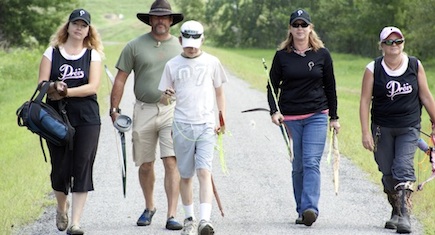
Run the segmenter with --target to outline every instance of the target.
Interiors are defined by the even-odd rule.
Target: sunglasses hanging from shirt
[[[402,43],[406,40],[402,39],[394,39],[396,40],[388,39],[390,40],[385,40],[381,42],[389,46],[393,45],[395,43],[397,45],[403,44]]]

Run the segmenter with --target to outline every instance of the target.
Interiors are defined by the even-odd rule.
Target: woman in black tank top
[[[414,184],[416,180],[413,163],[420,132],[421,115],[422,105],[427,110],[431,120],[435,120],[435,102],[429,90],[424,69],[421,63],[418,59],[406,55],[403,51],[405,43],[405,39],[400,29],[393,27],[385,27],[380,34],[379,46],[384,56],[379,57],[367,65],[363,78],[360,102],[360,118],[362,134],[362,143],[365,148],[374,153],[375,160],[382,175],[382,183],[389,202],[392,207],[391,218],[385,224],[386,229],[396,229],[398,233],[411,233],[410,213],[411,207],[411,195],[414,189]],[[371,125],[369,125],[369,113],[371,105]],[[435,134],[433,125],[431,134]]]
[[[52,186],[57,202],[56,227],[61,231],[67,230],[67,234],[85,234],[80,227],[80,218],[89,192],[94,190],[92,178],[93,165],[96,155],[101,124],[100,119],[98,102],[96,97],[100,81],[101,72],[102,44],[96,29],[91,24],[91,16],[85,9],[76,9],[70,15],[69,19],[53,36],[50,45],[45,52],[40,63],[39,82],[46,81],[52,82],[48,92],[47,103],[57,109],[59,101],[65,104],[68,118],[75,130],[74,140],[71,146],[57,146],[47,141],[50,154],[52,169],[50,176]],[[67,216],[69,208],[68,194],[71,190],[72,196],[71,217]]]

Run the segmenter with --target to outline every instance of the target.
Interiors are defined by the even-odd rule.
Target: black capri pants
[[[101,125],[88,125],[86,126],[79,126],[75,127],[76,132],[75,132],[72,150],[68,150],[66,146],[57,146],[47,142],[50,154],[52,168],[50,176],[53,190],[63,192],[64,192],[66,196],[71,188],[71,192],[86,192],[94,190],[93,181],[93,166],[97,151]]]

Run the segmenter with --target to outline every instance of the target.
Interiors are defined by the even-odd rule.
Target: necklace
[[[307,48],[303,50],[299,50],[295,48],[292,46],[291,45],[292,50],[296,53],[304,57],[307,55],[304,53],[313,49],[310,47]]]
[[[64,47],[66,53],[73,56],[78,55],[82,52],[83,48],[70,48]]]
[[[403,57],[401,57],[400,61],[396,66],[392,65],[390,65],[384,58],[384,62],[390,70],[394,71],[398,69],[400,66],[401,68],[401,66],[403,62]]]

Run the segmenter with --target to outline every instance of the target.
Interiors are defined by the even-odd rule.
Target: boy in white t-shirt
[[[165,66],[159,86],[160,91],[164,91],[161,102],[167,104],[176,99],[173,127],[172,126],[175,153],[181,178],[180,190],[185,216],[184,226],[181,234],[214,234],[214,228],[210,222],[213,194],[211,174],[216,135],[221,129],[218,122],[216,125],[215,101],[218,109],[225,119],[225,98],[222,85],[229,80],[218,58],[200,50],[204,40],[204,28],[198,21],[187,21],[181,27],[180,42],[183,48],[183,53],[169,60]],[[200,194],[200,221],[198,226],[194,214],[193,197],[193,177],[196,171],[199,180]]]

